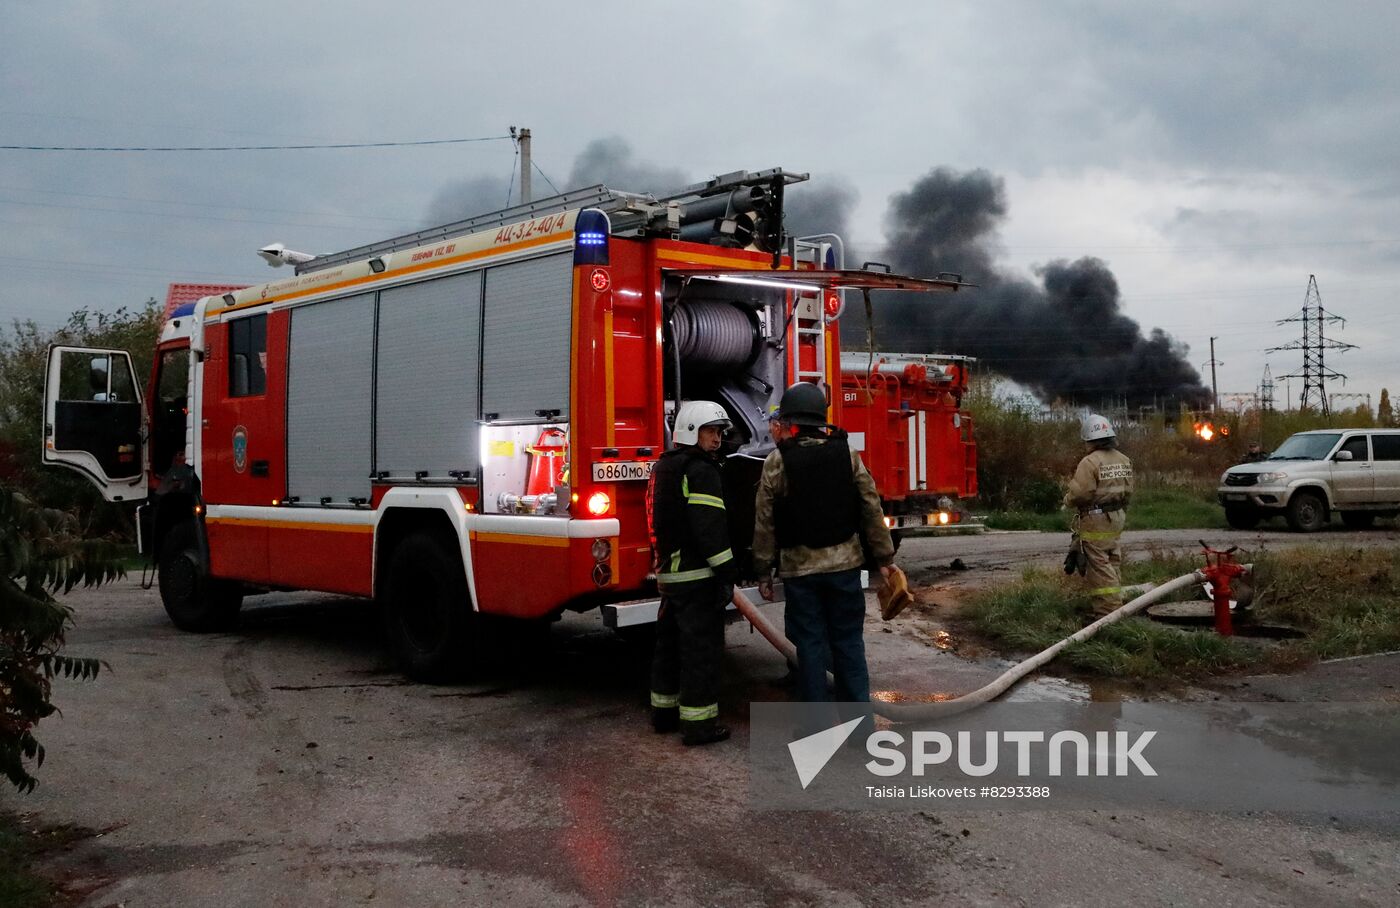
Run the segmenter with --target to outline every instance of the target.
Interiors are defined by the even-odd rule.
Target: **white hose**
[[[914,722],[954,715],[989,702],[1002,694],[1023,677],[1046,664],[1071,644],[1090,639],[1102,629],[1155,603],[1170,593],[1205,580],[1204,575],[1198,571],[1174,579],[1141,595],[1039,653],[1018,664],[987,685],[964,695],[944,701],[909,703],[890,703],[877,701],[871,704],[875,712],[895,722]],[[796,648],[759,611],[755,605],[737,588],[733,595],[733,602],[740,613],[795,667],[797,663]]]

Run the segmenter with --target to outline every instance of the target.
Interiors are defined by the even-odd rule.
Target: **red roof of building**
[[[168,287],[167,298],[165,304],[165,314],[168,318],[176,309],[185,304],[194,302],[206,296],[219,295],[238,290],[245,289],[247,285],[205,284],[189,283],[170,283]]]

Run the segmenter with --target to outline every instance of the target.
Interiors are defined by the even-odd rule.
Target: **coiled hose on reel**
[[[740,371],[752,362],[758,348],[758,329],[751,315],[737,305],[722,301],[699,300],[684,303],[676,307],[672,317],[672,339],[681,364],[688,369],[707,374],[727,374]]]

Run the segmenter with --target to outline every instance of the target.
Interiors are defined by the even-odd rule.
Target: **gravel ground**
[[[736,730],[732,742],[690,750],[646,727],[645,659],[588,615],[566,618],[542,647],[503,655],[504,666],[468,685],[441,688],[406,684],[385,662],[374,623],[361,602],[311,594],[275,594],[250,599],[236,632],[198,637],[171,628],[154,593],[125,582],[68,597],[78,623],[68,642],[71,653],[102,657],[112,668],[95,684],[58,683],[62,714],[38,728],[48,753],[39,790],[28,798],[5,793],[4,806],[93,831],[47,864],[84,905],[225,905],[690,904],[1244,905],[1393,904],[1400,900],[1400,845],[1391,833],[1332,822],[1188,812],[775,812],[752,809],[748,800],[747,703],[786,699],[783,663],[747,626],[730,626],[722,710]],[[1065,538],[1034,533],[988,533],[982,536],[908,539],[900,555],[926,597],[1010,575],[1028,563],[1058,563]],[[935,625],[918,618],[883,627],[871,608],[867,638],[876,686],[912,693],[958,693],[990,680],[1006,663],[964,658],[939,648]],[[1217,533],[1215,541],[1274,547],[1293,544],[1394,545],[1394,529],[1365,533]],[[1326,699],[1396,676],[1400,661],[1383,659],[1329,675]],[[1045,677],[1013,692],[1017,699],[1090,697],[1084,687]],[[1128,547],[1194,547],[1199,532],[1128,533]],[[1319,691],[1301,679],[1274,692]],[[947,570],[956,557],[970,570]]]

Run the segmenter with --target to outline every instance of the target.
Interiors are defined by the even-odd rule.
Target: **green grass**
[[[1150,488],[1136,493],[1128,510],[1127,528],[1131,530],[1153,529],[1226,528],[1223,512],[1211,493],[1178,488]],[[988,514],[985,521],[987,528],[1009,530],[1036,530],[1044,532],[1068,532],[1070,513],[1062,510],[1048,513],[1025,511],[1001,511]]]
[[[1302,638],[1271,644],[1157,623],[1145,617],[1131,617],[1102,630],[1094,639],[1065,649],[1059,660],[1081,673],[1135,681],[1193,680],[1238,672],[1287,670],[1316,660],[1400,650],[1400,550],[1320,547],[1295,549],[1278,556],[1266,553],[1247,558],[1255,563],[1256,599],[1254,609],[1260,622],[1284,624],[1305,632]],[[1014,654],[1036,652],[1075,632],[1089,621],[1089,602],[1076,584],[1057,573],[1029,568],[1018,582],[974,595],[962,613],[965,630],[993,647]],[[1202,561],[1196,556],[1155,557],[1125,565],[1124,583],[1167,580],[1199,567]]]

